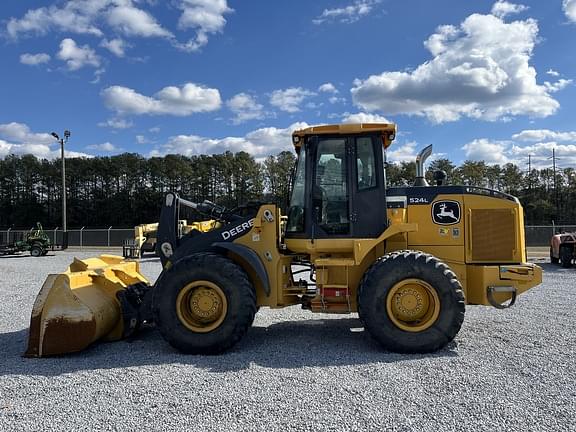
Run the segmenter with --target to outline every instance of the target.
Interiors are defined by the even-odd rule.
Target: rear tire
[[[30,251],[30,255],[33,257],[39,257],[43,255],[43,249],[39,246],[35,245],[31,247]]]
[[[385,348],[391,351],[402,353],[426,353],[435,351],[447,345],[458,333],[463,322],[465,309],[462,287],[456,276],[448,266],[432,255],[416,251],[401,251],[385,255],[373,264],[365,274],[360,284],[358,296],[359,314],[368,332]]]
[[[565,268],[570,268],[572,265],[573,256],[573,252],[571,248],[569,247],[561,247],[559,252],[561,265]]]
[[[201,253],[192,255],[176,263],[162,278],[154,289],[153,298],[153,308],[154,320],[162,335],[173,347],[187,354],[218,354],[232,347],[243,337],[253,322],[256,311],[256,296],[254,288],[244,270],[231,260],[221,255],[209,253]]]
[[[550,248],[550,262],[553,264],[558,264],[559,262],[559,258],[554,257],[553,254],[553,250],[551,246]]]

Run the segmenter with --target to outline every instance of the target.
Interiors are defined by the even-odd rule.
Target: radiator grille
[[[473,261],[486,262],[499,262],[514,261],[514,255],[516,247],[516,238],[515,213],[510,209],[471,209],[471,253]]]

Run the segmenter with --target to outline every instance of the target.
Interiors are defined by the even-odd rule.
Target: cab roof
[[[292,135],[292,140],[295,147],[297,148],[301,147],[305,137],[312,135],[338,135],[336,134],[348,135],[372,133],[376,132],[381,134],[383,139],[383,144],[386,149],[394,139],[396,134],[396,124],[378,123],[354,123],[352,124],[340,124],[316,126],[294,131]]]

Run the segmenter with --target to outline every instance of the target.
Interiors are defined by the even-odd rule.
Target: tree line
[[[162,199],[167,192],[174,191],[189,200],[199,202],[207,199],[230,208],[234,208],[250,201],[274,202],[286,210],[289,200],[290,184],[295,158],[292,152],[285,151],[259,162],[246,152],[191,156],[174,155],[146,158],[137,154],[128,153],[110,157],[74,158],[66,159],[67,215],[69,227],[129,227],[158,220]],[[438,159],[431,163],[426,174],[430,183],[434,170],[444,170],[448,177],[447,183],[487,187],[517,196],[524,206],[526,224],[576,224],[576,173],[573,168],[559,169],[554,173],[551,169],[535,169],[525,172],[514,164],[488,165],[483,162],[469,161],[457,166],[447,159]],[[33,226],[38,220],[46,227],[61,226],[62,192],[60,160],[41,160],[31,155],[17,156],[11,155],[0,160],[0,227],[4,229],[8,227],[23,228]],[[414,161],[387,165],[388,184],[392,186],[411,185],[416,174]]]
[[[444,158],[432,161],[427,169],[426,176],[429,183],[433,184],[433,173],[438,170],[446,171],[448,184],[476,186],[497,190],[518,197],[524,209],[525,225],[572,225],[576,224],[576,172],[574,168],[550,168],[523,170],[513,163],[507,163],[503,165],[489,165],[482,161],[466,161],[458,167],[448,159]],[[415,177],[415,162],[405,162],[398,165],[388,165],[387,174],[390,184],[395,185],[399,184],[406,185],[412,184]]]
[[[246,152],[194,156],[170,155],[162,157],[145,158],[141,155],[129,153],[109,157],[77,158],[66,159],[67,227],[128,227],[143,223],[158,221],[162,199],[166,193],[172,191],[189,200],[197,202],[209,200],[232,209],[250,201],[264,200],[276,203],[284,208],[288,205],[290,180],[295,158],[294,153],[286,151],[258,162]],[[62,226],[62,185],[60,160],[40,160],[31,155],[17,156],[11,155],[0,160],[0,227],[29,227],[39,221],[46,227]]]

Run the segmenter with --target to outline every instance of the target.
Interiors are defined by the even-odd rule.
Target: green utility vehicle
[[[36,229],[32,229],[27,233],[9,231],[5,233],[5,238],[0,238],[0,255],[11,255],[29,251],[30,255],[34,257],[39,257],[47,254],[49,250],[54,250],[55,248],[49,237],[43,229],[41,223],[36,223]]]

